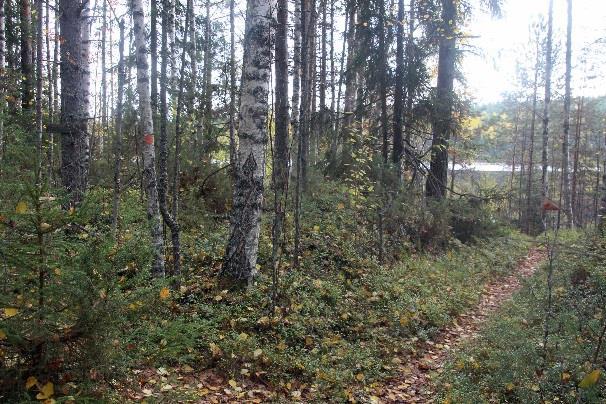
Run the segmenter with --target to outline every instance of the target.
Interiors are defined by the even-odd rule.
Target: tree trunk
[[[87,126],[88,110],[87,112],[88,101],[83,98],[89,95],[83,92],[84,71],[82,55],[83,42],[82,33],[83,26],[81,22],[85,4],[71,0],[60,0],[61,58],[61,126],[64,131],[61,135],[61,173],[62,183],[70,196],[70,201],[72,205],[79,202],[87,188],[89,159],[88,160],[89,137]]]
[[[542,159],[541,157],[542,169],[541,183],[542,189],[542,199],[547,198],[549,194],[548,179],[548,151],[549,143],[549,110],[551,102],[551,87],[552,65],[552,56],[553,18],[553,0],[550,0],[549,4],[548,19],[548,26],[546,50],[545,69],[545,92],[543,118],[542,147]]]
[[[172,15],[172,4],[171,0],[163,0],[162,15],[162,23],[161,46],[162,57],[160,77],[160,128],[158,170],[158,191],[159,207],[163,220],[170,229],[171,233],[173,249],[173,270],[172,275],[180,274],[180,230],[178,222],[173,217],[168,208],[168,131],[168,87],[169,83],[168,70],[169,59],[172,64],[173,56],[171,50],[169,50],[169,39]]]
[[[351,138],[353,133],[354,113],[356,106],[357,80],[356,57],[356,8],[354,2],[349,2],[348,16],[349,25],[347,35],[347,59],[345,73],[344,115],[343,121],[342,134],[343,152],[341,164],[341,171],[345,172],[352,162]]]
[[[148,197],[147,215],[150,225],[154,259],[152,267],[152,274],[156,277],[163,277],[165,273],[164,252],[164,244],[161,219],[159,209],[158,192],[155,165],[154,130],[151,105],[149,83],[150,79],[148,71],[149,67],[144,20],[144,12],[141,0],[131,0],[131,11],[133,15],[137,70],[137,89],[139,100],[140,123],[143,136],[143,170],[144,184]]]
[[[221,272],[222,276],[237,282],[246,281],[250,285],[257,272],[257,261],[261,212],[263,201],[263,185],[265,162],[264,148],[267,140],[267,120],[269,107],[268,102],[271,68],[270,28],[273,6],[269,0],[248,0],[246,19],[244,43],[243,72],[242,77],[239,128],[239,148],[236,169],[230,235]]]
[[[566,227],[570,228],[574,226],[574,218],[572,213],[571,190],[569,168],[570,152],[569,154],[570,122],[571,94],[572,54],[572,0],[567,0],[567,15],[568,19],[567,24],[566,59],[565,87],[564,106],[564,120],[563,129],[562,152],[562,191],[564,201],[563,205],[563,209],[566,216]]]
[[[575,221],[580,221],[579,208],[577,190],[579,166],[580,148],[583,106],[584,102],[584,97],[581,98],[577,107],[577,112],[575,128],[575,140],[574,144],[573,167],[571,191],[572,199],[572,205],[571,207]]]
[[[43,118],[42,114],[43,90],[43,14],[43,0],[35,0],[36,20],[36,68],[36,73],[35,124],[37,139],[37,160],[36,175],[37,183],[41,182],[43,155]]]
[[[230,153],[230,164],[232,169],[232,173],[235,173],[237,153],[236,148],[236,140],[235,136],[236,128],[236,68],[235,43],[235,0],[230,0],[230,95],[229,118]]]
[[[300,94],[301,82],[301,72],[302,68],[301,63],[301,53],[302,19],[301,0],[294,0],[295,5],[294,10],[294,26],[293,57],[293,79],[292,102],[292,111],[291,122],[293,138],[298,141],[299,137]],[[298,153],[294,158],[298,160]]]
[[[212,112],[212,100],[213,96],[212,85],[212,64],[213,60],[212,49],[212,41],[211,37],[212,33],[211,29],[210,0],[206,0],[205,8],[206,12],[205,30],[204,63],[204,73],[203,122],[205,142],[208,146],[206,148],[207,153],[210,153],[216,145],[216,139],[213,139]]]
[[[116,112],[115,124],[114,151],[114,157],[115,161],[114,170],[114,190],[112,214],[112,234],[115,239],[117,235],[120,208],[121,186],[122,150],[123,122],[123,105],[124,89],[126,76],[124,54],[124,22],[122,19],[119,24],[120,33],[119,40],[118,82],[118,88]]]
[[[4,152],[4,116],[6,101],[5,103],[6,91],[6,58],[5,25],[5,4],[4,0],[0,0],[0,164],[2,163]],[[0,168],[0,173],[3,171]]]
[[[442,0],[442,16],[443,34],[440,39],[439,52],[437,93],[433,124],[433,136],[431,150],[431,159],[426,188],[426,196],[440,200],[446,197],[447,176],[448,168],[448,155],[449,139],[453,128],[452,113],[454,98],[453,90],[456,58],[457,14],[455,0]]]
[[[173,181],[172,217],[175,222],[178,223],[180,201],[179,199],[180,185],[181,139],[182,132],[181,123],[181,119],[183,104],[185,81],[185,71],[187,50],[186,43],[188,34],[190,37],[191,44],[195,44],[195,31],[191,29],[194,22],[193,0],[188,0],[187,4],[185,28],[183,36],[183,43],[184,45],[181,56],[181,64],[179,77],[175,124],[175,151]],[[173,256],[177,258],[178,266],[174,271],[178,274],[180,271],[180,245],[173,240]],[[192,47],[190,45],[190,54],[192,67],[195,66],[195,53],[191,51]],[[195,97],[195,88],[190,91],[190,97],[192,104]]]
[[[398,180],[401,178],[401,162],[403,151],[403,112],[405,76],[404,43],[404,21],[405,15],[404,4],[404,0],[398,0],[398,13],[396,35],[396,63],[395,82],[393,108],[393,144],[392,161],[397,171]]]
[[[52,78],[53,66],[56,61],[52,59],[51,55],[50,36],[50,2],[46,0],[45,15],[45,29],[46,33],[45,37],[46,53],[46,59],[47,57],[46,65],[48,85],[48,91],[47,96],[48,102],[47,106],[48,110],[48,121],[51,123],[55,123],[55,115],[56,111],[54,108],[54,87],[56,84]],[[54,162],[53,158],[54,152],[54,135],[51,131],[47,133],[46,153],[47,159],[46,158],[48,180],[53,182]]]
[[[153,120],[154,124],[157,124],[158,112],[158,33],[157,29],[158,7],[158,0],[150,0],[150,42],[151,64],[151,104]]]
[[[34,72],[32,64],[33,56],[32,31],[31,9],[30,0],[21,0],[20,17],[21,49],[21,65],[22,87],[22,93],[21,98],[23,110],[31,110],[34,102]]]
[[[288,21],[288,0],[278,0],[276,33],[275,66],[275,132],[273,156],[274,157],[272,174],[274,193],[274,220],[272,230],[272,254],[273,268],[272,275],[274,287],[273,292],[273,299],[275,302],[277,295],[278,274],[279,268],[279,258],[283,249],[282,235],[284,230],[285,208],[288,183],[288,165],[289,161],[288,148],[289,113],[288,90],[288,47],[287,43]]]
[[[389,159],[389,130],[388,126],[389,122],[387,101],[388,68],[388,45],[386,44],[387,30],[385,26],[386,13],[385,0],[379,0],[378,32],[379,52],[379,70],[378,74],[379,86],[380,118],[381,128],[381,138],[380,138],[383,163],[386,165]]]

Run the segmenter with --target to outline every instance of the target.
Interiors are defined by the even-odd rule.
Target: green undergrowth
[[[286,249],[281,260],[277,300],[271,302],[271,214],[264,215],[259,248],[260,276],[249,290],[227,290],[217,279],[227,238],[226,201],[211,198],[194,183],[184,189],[181,207],[183,272],[180,279],[153,280],[150,275],[151,251],[144,199],[138,189],[123,192],[118,238],[111,235],[112,192],[108,189],[94,188],[76,209],[64,210],[65,195],[50,188],[27,186],[31,179],[16,177],[13,182],[0,181],[0,193],[4,203],[0,208],[0,256],[5,277],[0,302],[0,401],[28,402],[53,387],[51,398],[64,401],[105,400],[123,402],[123,385],[152,369],[190,369],[190,374],[211,370],[239,383],[253,379],[290,398],[292,391],[302,391],[321,401],[343,401],[393,372],[399,356],[421,339],[430,338],[440,327],[477,302],[486,282],[511,270],[518,259],[526,253],[530,241],[496,222],[490,208],[482,209],[461,202],[425,207],[401,196],[390,205],[385,232],[386,264],[378,264],[377,214],[381,198],[331,182],[319,182],[303,200],[301,269],[291,269],[293,216],[287,213]],[[175,401],[189,396],[179,389],[161,391],[161,386],[146,385],[155,393],[148,401]],[[459,229],[466,232],[467,245],[454,237]],[[213,178],[218,188],[227,179]],[[171,267],[169,248],[167,266]],[[129,385],[139,390],[139,383]]]
[[[545,324],[548,291],[547,286],[548,264],[544,265],[536,275],[526,282],[523,288],[488,324],[481,337],[468,344],[448,365],[444,374],[440,379],[441,398],[445,403],[603,403],[606,399],[606,389],[603,376],[606,353],[604,335],[606,328],[606,239],[598,237],[564,232],[558,239],[553,269],[552,314],[549,318],[547,346],[544,346]]]
[[[283,272],[280,283],[280,299],[275,308],[270,300],[271,283],[269,277],[261,277],[253,288],[246,292],[222,291],[214,278],[205,273],[194,275],[169,299],[162,303],[166,310],[162,316],[147,319],[130,328],[126,343],[133,347],[132,360],[139,366],[189,366],[195,369],[215,369],[237,381],[251,378],[262,381],[287,394],[289,389],[312,389],[317,399],[345,400],[355,390],[361,390],[377,380],[390,374],[402,353],[413,346],[418,339],[428,338],[454,317],[477,303],[486,281],[512,270],[517,260],[527,252],[527,240],[516,234],[471,245],[460,245],[439,256],[415,254],[390,267],[379,267],[373,260],[351,259],[345,254],[346,264],[318,256],[323,253],[321,247],[306,256],[310,262],[323,261],[323,265],[306,265],[303,270]]]

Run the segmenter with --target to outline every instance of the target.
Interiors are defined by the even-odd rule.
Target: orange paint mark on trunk
[[[144,142],[149,145],[153,145],[154,143],[154,135],[152,134],[148,134],[144,135]]]

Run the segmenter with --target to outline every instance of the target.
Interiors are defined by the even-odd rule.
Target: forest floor
[[[478,305],[469,311],[461,315],[450,324],[444,328],[431,340],[419,343],[415,352],[410,353],[401,360],[397,376],[375,390],[375,397],[379,398],[372,400],[384,403],[431,403],[435,394],[434,387],[432,383],[432,376],[441,373],[445,363],[462,344],[476,337],[487,319],[493,314],[522,287],[521,280],[532,276],[546,258],[545,248],[537,247],[530,250],[528,255],[510,275],[495,280],[486,285],[481,299]]]
[[[432,380],[441,373],[444,366],[462,344],[476,337],[487,319],[492,315],[522,287],[522,279],[532,276],[546,256],[544,248],[534,246],[508,275],[498,277],[486,284],[478,304],[458,316],[441,330],[432,338],[426,341],[418,340],[406,354],[393,362],[399,368],[393,372],[398,376],[385,381],[373,383],[361,394],[354,393],[349,399],[355,402],[380,403],[432,403],[435,392]],[[187,365],[177,368],[140,369],[137,373],[130,386],[139,384],[140,388],[123,388],[120,396],[135,401],[156,402],[158,390],[180,402],[214,403],[241,402],[259,403],[264,402],[315,402],[313,394],[307,397],[309,390],[286,386],[286,391],[293,390],[290,394],[279,391],[260,381],[252,375],[244,381],[229,379],[212,368],[199,373]]]

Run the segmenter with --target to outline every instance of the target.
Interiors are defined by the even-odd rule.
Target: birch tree
[[[144,21],[144,12],[141,0],[131,0],[131,11],[133,16],[136,53],[137,77],[137,91],[139,98],[139,110],[143,144],[143,178],[147,196],[147,215],[150,226],[154,259],[152,267],[152,274],[157,277],[163,277],[165,272],[164,252],[164,243],[161,218],[159,210],[159,203],[155,162],[154,131],[150,94],[150,84],[148,54]]]
[[[247,7],[244,43],[243,72],[242,76],[238,134],[239,142],[237,161],[235,169],[235,180],[229,238],[221,272],[222,276],[237,282],[246,282],[250,285],[257,272],[257,261],[261,214],[263,199],[263,186],[265,162],[265,147],[267,140],[268,97],[269,93],[271,68],[270,27],[272,23],[272,15],[273,5],[271,0],[247,0]]]

